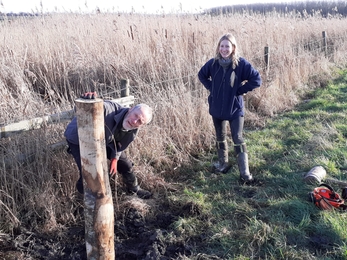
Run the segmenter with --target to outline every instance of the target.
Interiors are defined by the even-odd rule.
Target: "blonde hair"
[[[233,68],[235,69],[239,62],[239,56],[238,52],[237,43],[235,37],[230,33],[226,33],[228,34],[224,34],[219,40],[216,48],[215,55],[215,60],[218,60],[222,58],[222,57],[219,51],[219,48],[222,41],[227,40],[231,43],[234,48],[234,49],[231,54],[232,64],[233,62]]]

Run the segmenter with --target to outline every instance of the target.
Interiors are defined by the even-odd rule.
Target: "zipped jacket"
[[[202,67],[198,73],[199,80],[210,93],[208,99],[210,115],[221,120],[232,120],[240,116],[244,116],[244,105],[243,94],[244,94],[260,86],[262,82],[259,72],[245,59],[240,57],[238,66],[234,69],[232,67],[232,63],[225,71],[218,61],[219,60],[211,59]],[[244,85],[240,84],[246,80],[248,81]],[[232,73],[234,70],[234,76],[232,79]]]
[[[109,148],[110,154],[110,159],[114,158],[119,159],[121,152],[125,150],[134,139],[135,139],[139,129],[135,129],[127,131],[125,135],[123,133],[121,140],[115,140],[114,137],[118,135],[118,131],[120,131],[123,121],[125,115],[129,110],[129,108],[122,107],[121,105],[115,102],[108,100],[104,100],[104,109],[105,131],[105,139],[106,147]],[[77,124],[77,117],[74,117],[72,121],[68,125],[65,131],[64,135],[67,141],[73,144],[79,145],[78,129]]]

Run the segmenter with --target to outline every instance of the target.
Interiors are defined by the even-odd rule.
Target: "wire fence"
[[[265,81],[271,81],[278,69],[284,67],[288,61],[281,56],[284,52],[289,52],[293,53],[292,62],[298,62],[298,60],[307,58],[307,55],[310,54],[315,57],[316,62],[319,62],[323,60],[338,64],[347,60],[347,35],[341,35],[329,38],[323,30],[322,37],[316,40],[305,42],[292,46],[284,44],[273,49],[269,46],[264,46],[264,53],[261,55],[256,55],[247,59],[262,75]],[[193,80],[197,80],[197,74],[199,69],[198,67],[193,69],[194,73],[188,73],[187,75],[149,83],[136,84],[136,86],[132,85],[127,81],[127,91],[131,93],[131,94],[136,93],[135,89],[140,89],[145,86],[148,87],[160,86],[170,84],[179,84]],[[124,88],[121,83],[121,87],[119,89],[105,90],[100,89],[99,97],[103,98],[111,96],[124,96]],[[66,119],[73,116],[70,109],[67,111],[63,111],[59,117],[59,114],[50,116],[55,118],[51,123],[59,122],[59,118]],[[195,86],[195,89],[190,89],[190,95],[193,97],[200,97],[199,93],[205,89],[201,87]],[[5,137],[9,135],[5,134],[9,124],[0,127],[0,137]],[[342,56],[340,55],[336,55],[337,52],[344,53],[344,57],[339,60],[335,60],[335,56]],[[34,129],[34,126],[30,126],[31,122],[26,128],[26,130]],[[127,106],[135,102],[133,98],[130,104],[128,101]],[[162,102],[170,102],[169,98],[166,100],[162,100]],[[316,74],[320,74],[320,71],[316,71]],[[25,130],[21,128],[18,132]],[[121,82],[125,80],[127,79],[122,79]]]
[[[295,54],[295,56],[291,58],[295,61],[306,58],[308,54],[310,54],[315,57],[317,62],[323,60],[338,64],[339,60],[335,60],[334,57],[338,51],[345,54],[345,58],[344,63],[347,59],[347,35],[340,35],[342,36],[327,37],[316,40],[301,43],[293,46],[281,45],[282,47],[276,46],[276,49],[271,49],[271,46],[264,46],[264,55],[256,55],[247,59],[250,63],[254,65],[258,71],[262,72],[263,76],[266,72],[270,75],[276,68],[283,67],[287,61],[281,56],[282,53],[289,51]],[[140,88],[144,86],[153,86],[186,81],[193,78],[197,78],[197,73],[200,68],[195,68],[194,73],[190,73],[182,77],[177,77],[149,83],[143,83],[142,85],[130,86],[130,92],[136,88]],[[104,95],[114,94],[119,95],[121,90],[115,90]],[[270,51],[265,52],[266,48]],[[320,72],[316,71],[318,75]],[[323,45],[325,41],[326,45]],[[199,91],[196,90],[192,92]]]

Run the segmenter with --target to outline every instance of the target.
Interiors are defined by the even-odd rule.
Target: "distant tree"
[[[255,14],[261,14],[263,15],[271,13],[278,13],[284,15],[291,13],[297,14],[302,17],[321,15],[322,17],[341,16],[345,17],[347,14],[347,1],[300,1],[302,2],[282,3],[267,3],[253,4],[235,5],[219,7],[216,7],[205,10],[205,14],[215,15],[226,14],[248,14],[250,15]]]

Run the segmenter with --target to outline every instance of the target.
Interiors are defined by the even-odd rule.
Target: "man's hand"
[[[80,97],[84,99],[95,99],[97,97],[97,93],[95,92],[87,92],[83,94],[80,96]]]
[[[110,167],[110,175],[112,176],[116,174],[117,172],[117,164],[118,160],[114,158],[111,160]]]

